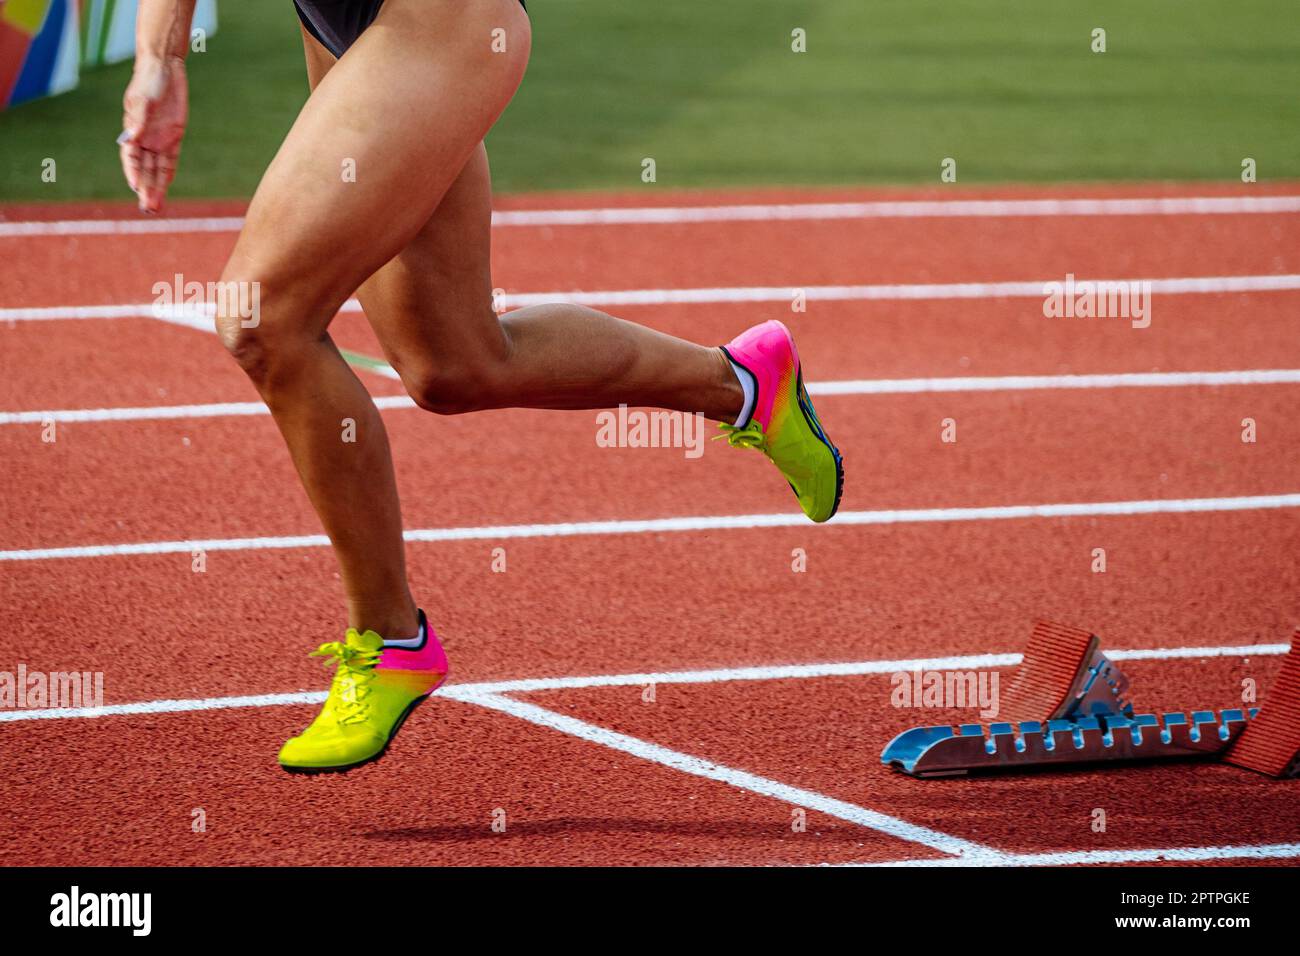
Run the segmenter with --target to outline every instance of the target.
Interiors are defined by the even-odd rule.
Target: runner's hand
[[[188,118],[188,91],[184,61],[177,57],[137,59],[134,73],[124,95],[123,134],[119,141],[121,162],[127,182],[137,194],[140,211],[151,213],[159,211],[175,174],[181,142]]]

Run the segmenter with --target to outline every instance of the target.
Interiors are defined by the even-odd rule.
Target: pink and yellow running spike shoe
[[[843,483],[842,457],[823,430],[804,386],[798,353],[790,332],[782,322],[774,320],[752,327],[722,348],[730,360],[751,376],[755,392],[754,406],[747,422],[719,425],[731,446],[759,449],[776,465],[793,490],[805,514],[816,523],[830,519],[839,507]]]
[[[312,655],[328,657],[337,667],[327,699],[315,720],[298,736],[286,741],[279,754],[279,762],[286,770],[311,773],[347,770],[380,758],[414,708],[442,684],[449,672],[447,657],[421,610],[417,637],[405,640],[385,640],[373,631],[348,630],[344,641],[323,644]]]

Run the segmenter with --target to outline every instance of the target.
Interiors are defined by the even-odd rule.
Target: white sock
[[[427,623],[422,611],[419,615],[419,628],[416,635],[410,638],[400,639],[384,639],[384,646],[404,649],[417,650],[423,646],[426,635]]]
[[[753,374],[747,369],[733,360],[727,355],[728,361],[742,388],[743,396],[742,408],[734,424],[738,427],[743,427],[748,424],[754,410],[757,393],[756,380]]]

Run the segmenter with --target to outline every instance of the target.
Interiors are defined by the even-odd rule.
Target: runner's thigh
[[[387,0],[375,21],[322,77],[258,187],[227,271],[227,277],[264,280],[274,290],[288,286],[307,300],[306,322],[327,323],[332,313],[360,284],[418,237],[518,85],[526,63],[529,37],[526,17],[516,0]],[[506,50],[494,49],[497,29],[506,31]]]

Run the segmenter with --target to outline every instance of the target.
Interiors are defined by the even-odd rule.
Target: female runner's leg
[[[339,664],[329,701],[311,728],[285,746],[280,762],[292,769],[344,769],[380,756],[405,717],[446,675],[446,661],[410,594],[406,576],[400,510],[386,434],[374,404],[327,334],[331,318],[354,290],[409,394],[423,407],[444,414],[499,407],[590,408],[621,404],[663,407],[739,424],[732,440],[764,449],[794,486],[805,511],[817,521],[829,518],[838,502],[840,465],[808,402],[790,335],[779,323],[766,323],[741,335],[724,351],[686,342],[583,307],[558,303],[495,315],[489,266],[490,182],[482,139],[520,84],[529,51],[529,23],[516,0],[386,0],[376,19],[337,62],[312,36],[304,35],[314,91],[255,194],[223,280],[260,284],[260,315],[255,326],[227,313],[217,316],[222,338],[265,398],[338,556],[351,629],[345,641],[322,646]],[[345,420],[353,422],[354,442],[341,440]]]

